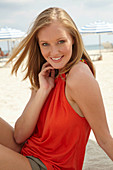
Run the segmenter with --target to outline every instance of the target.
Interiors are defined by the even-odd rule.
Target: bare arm
[[[54,71],[52,67],[47,63],[43,66],[42,70],[39,75],[40,87],[38,91],[37,92],[33,90],[31,96],[31,97],[23,112],[23,113],[16,122],[15,127],[14,133],[14,137],[17,143],[19,143],[19,144],[23,142],[28,138],[30,137],[33,132],[39,117],[40,113],[41,110],[43,106],[45,101],[51,90],[54,86]],[[51,77],[49,77],[49,74],[51,70]]]
[[[72,80],[72,76],[71,75],[70,82],[70,86],[69,91],[70,89],[70,95],[71,95],[73,100],[77,103],[81,110],[82,110],[83,114],[89,123],[94,133],[98,143],[111,159],[113,160],[113,139],[110,134],[107,122],[104,106],[100,90],[99,86],[97,82],[91,74],[93,74],[86,68],[88,67],[80,65],[79,68],[78,68],[72,71],[76,71],[76,75],[75,75]],[[72,73],[73,75],[73,72]]]

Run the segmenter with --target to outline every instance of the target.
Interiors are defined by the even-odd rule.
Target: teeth
[[[58,58],[52,58],[52,60],[58,60],[62,58],[60,57]]]

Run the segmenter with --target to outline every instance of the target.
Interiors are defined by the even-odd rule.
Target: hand
[[[41,72],[39,74],[39,80],[41,90],[42,88],[50,92],[51,90],[54,86],[55,75],[55,71],[53,67],[47,62],[44,64],[43,64]]]

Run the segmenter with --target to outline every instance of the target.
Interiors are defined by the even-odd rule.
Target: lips
[[[52,57],[51,59],[54,61],[59,61],[63,56],[59,57]]]

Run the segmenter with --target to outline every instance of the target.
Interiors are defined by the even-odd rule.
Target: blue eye
[[[61,44],[65,42],[64,40],[61,40],[57,43],[60,44]]]
[[[42,46],[48,46],[48,43],[42,43]]]

